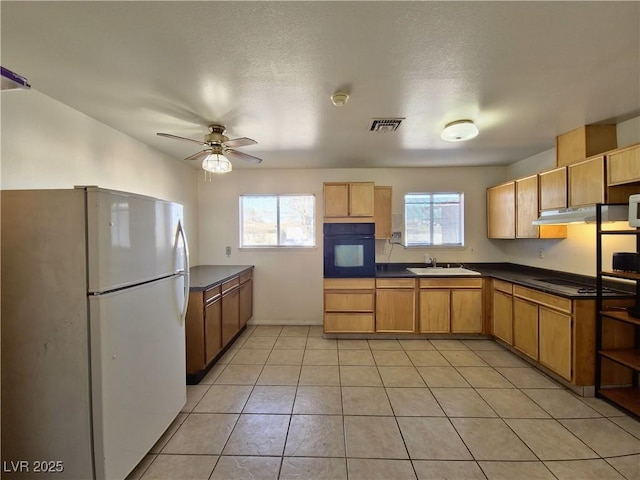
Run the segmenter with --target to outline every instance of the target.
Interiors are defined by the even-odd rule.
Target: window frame
[[[313,249],[317,248],[317,230],[316,226],[317,220],[316,216],[317,208],[316,195],[311,193],[296,193],[276,194],[268,193],[264,194],[260,193],[254,194],[243,194],[239,195],[239,249],[246,249]],[[243,245],[244,231],[244,220],[243,199],[252,197],[276,197],[276,236],[277,244],[261,245]],[[281,214],[280,201],[281,197],[310,197],[312,201],[312,212],[313,216],[311,224],[312,230],[311,237],[313,245],[294,245],[280,244],[281,224]]]
[[[465,222],[464,213],[464,191],[431,191],[429,192],[407,192],[404,196],[404,228],[405,248],[450,248],[454,249],[461,248],[465,248],[465,230],[464,226]],[[433,210],[434,208],[433,195],[458,195],[458,200],[459,215],[458,230],[460,243],[444,243],[440,244],[428,243],[410,243],[407,233],[407,197],[412,196],[430,196],[432,201],[428,202],[430,210],[430,238],[433,239],[434,223]]]

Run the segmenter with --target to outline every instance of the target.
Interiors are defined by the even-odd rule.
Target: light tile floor
[[[321,327],[293,326],[259,326],[248,328],[198,385],[188,387],[188,399],[184,410],[130,476],[128,480],[247,479],[327,480],[416,479],[634,479],[640,479],[640,422],[599,399],[578,397],[494,342],[486,340],[349,340],[323,339]]]

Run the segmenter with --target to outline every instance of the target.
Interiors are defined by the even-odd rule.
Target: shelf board
[[[640,234],[640,230],[634,230],[628,229],[630,230],[600,230],[599,234],[604,235],[636,235]]]
[[[629,315],[626,311],[620,310],[604,310],[600,312],[602,316],[613,319],[640,326],[640,318],[636,318]]]
[[[603,271],[600,273],[604,276],[624,279],[635,280],[640,280],[640,273],[631,272],[617,271]]]
[[[640,416],[640,389],[628,387],[629,388],[620,388],[602,389],[598,390],[599,394],[624,408],[637,416]]]
[[[636,349],[619,349],[615,350],[604,350],[600,351],[601,355],[617,363],[624,365],[637,371],[640,371],[640,350]]]

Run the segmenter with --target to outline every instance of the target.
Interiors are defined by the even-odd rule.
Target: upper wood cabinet
[[[605,191],[605,156],[599,156],[577,163],[568,166],[568,193],[570,207],[577,207],[591,205],[606,202]]]
[[[607,155],[607,173],[608,185],[612,186],[636,182],[640,182],[640,143],[632,146],[612,152]]]
[[[487,189],[487,234],[488,238],[501,239],[510,239],[515,238],[515,182],[511,181],[497,186],[491,187]]]
[[[392,187],[388,186],[375,186],[374,191],[374,212],[375,234],[376,239],[387,239],[391,238],[392,228]]]
[[[589,125],[583,126],[556,137],[556,164],[558,167],[572,164],[613,149],[617,148],[617,136],[615,123],[607,125]]]
[[[327,219],[336,218],[334,219],[357,217],[373,217],[374,213],[374,182],[352,182],[350,183],[324,183],[324,217]]]
[[[538,218],[538,179],[537,175],[532,175],[515,181],[516,187],[516,238],[538,238],[539,234],[537,226],[531,223]]]
[[[567,208],[568,204],[567,199],[567,167],[562,167],[539,173],[539,208],[541,211],[548,210],[554,210]]]

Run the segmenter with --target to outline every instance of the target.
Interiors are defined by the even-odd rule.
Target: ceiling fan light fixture
[[[442,140],[453,142],[457,142],[466,141],[475,138],[479,133],[477,126],[470,120],[460,120],[451,122],[446,125],[441,135]]]
[[[232,165],[228,159],[222,155],[213,153],[208,155],[205,158],[202,163],[202,167],[205,171],[219,174],[231,172],[232,170]]]

